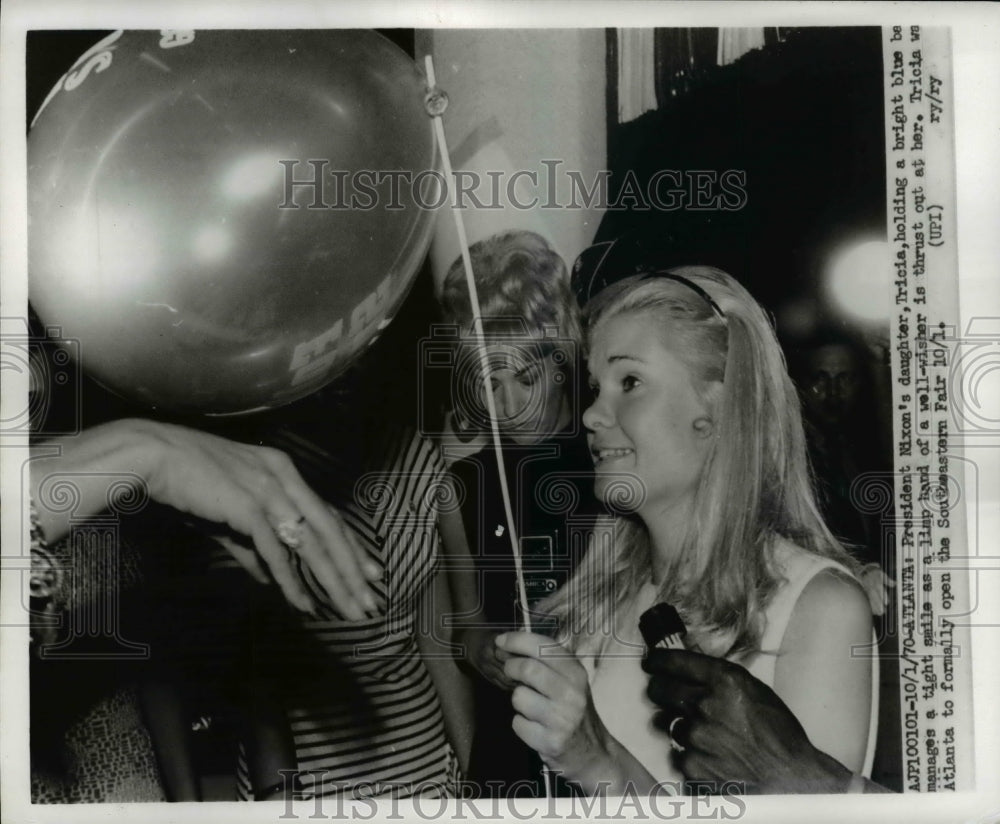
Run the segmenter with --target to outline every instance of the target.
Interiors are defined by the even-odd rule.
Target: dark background
[[[713,263],[737,276],[754,296],[774,312],[795,298],[816,299],[826,320],[837,322],[823,301],[820,278],[832,252],[857,236],[885,234],[886,200],[881,30],[870,28],[792,29],[783,41],[745,55],[732,65],[698,70],[681,94],[666,98],[660,108],[624,125],[609,125],[609,168],[619,184],[626,170],[632,169],[642,183],[659,169],[724,171],[731,168],[746,171],[747,204],[736,212],[642,211],[608,212],[597,233],[597,240],[611,239],[632,231],[676,261]]]

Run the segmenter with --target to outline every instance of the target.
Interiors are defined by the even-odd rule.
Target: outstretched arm
[[[381,570],[371,562],[337,512],[308,487],[286,454],[275,449],[236,442],[190,428],[141,419],[126,419],[96,426],[74,436],[43,442],[32,449],[31,493],[46,540],[56,541],[69,531],[69,518],[95,515],[114,503],[114,497],[135,493],[142,487],[152,499],[193,516],[224,525],[253,541],[257,554],[227,543],[237,560],[262,582],[268,582],[265,564],[290,603],[308,611],[316,605],[293,569],[289,550],[275,532],[282,525],[292,526],[298,534],[295,551],[310,568],[337,610],[350,619],[359,619],[376,605],[368,582],[381,576]],[[65,507],[49,506],[43,490],[48,478],[70,479],[77,497],[71,512]]]

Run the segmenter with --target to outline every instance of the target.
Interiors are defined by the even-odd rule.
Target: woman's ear
[[[714,421],[706,415],[707,416],[701,416],[695,419],[692,424],[693,428],[699,437],[706,438],[711,437],[714,433]]]
[[[722,400],[723,385],[722,381],[712,381],[706,386],[702,395],[705,412],[693,421],[692,426],[699,437],[708,438],[715,434],[715,421],[711,413],[720,408]]]

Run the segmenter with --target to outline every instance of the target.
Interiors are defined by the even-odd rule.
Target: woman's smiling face
[[[615,506],[615,489],[626,483],[626,497],[636,502],[628,507],[641,516],[652,515],[691,500],[711,444],[712,423],[707,405],[696,392],[687,368],[664,346],[656,315],[648,311],[618,314],[599,322],[591,334],[589,361],[590,383],[597,396],[583,416],[595,465],[595,494]]]

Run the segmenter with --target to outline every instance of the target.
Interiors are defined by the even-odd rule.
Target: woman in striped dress
[[[451,795],[468,760],[472,728],[472,696],[468,680],[458,668],[444,631],[443,617],[452,611],[446,573],[441,562],[438,516],[461,503],[447,497],[451,487],[443,484],[445,468],[436,444],[416,431],[413,421],[417,402],[437,393],[425,383],[418,386],[420,340],[437,308],[430,282],[419,281],[403,309],[370,352],[333,386],[280,413],[279,424],[253,436],[289,454],[308,485],[339,511],[341,518],[383,574],[374,584],[375,606],[364,618],[349,620],[330,607],[305,564],[299,571],[319,606],[314,616],[283,610],[282,624],[267,631],[273,650],[256,649],[256,656],[278,686],[274,693],[287,710],[303,795],[388,796]],[[248,798],[249,780],[241,758],[240,795]],[[434,419],[423,421],[433,429]]]
[[[329,606],[320,606],[314,616],[285,616],[285,631],[272,638],[282,648],[266,650],[269,670],[281,681],[280,699],[286,709],[298,764],[299,789],[306,797],[343,793],[356,796],[454,795],[460,762],[445,727],[455,733],[468,725],[460,717],[469,700],[462,692],[463,682],[441,639],[440,623],[432,618],[448,611],[450,601],[444,574],[439,572],[439,538],[436,523],[442,491],[443,464],[435,444],[408,429],[393,434],[359,476],[338,470],[343,462],[316,444],[285,430],[275,444],[294,456],[302,474],[329,500],[336,500],[342,516],[372,560],[381,566],[384,575],[374,585],[377,607],[361,620],[347,620]],[[249,797],[249,783],[244,757],[240,760],[240,797]],[[323,599],[307,567],[301,574],[318,602]],[[461,751],[461,732],[452,737]],[[442,704],[451,711],[447,724]]]
[[[461,712],[463,682],[427,616],[448,609],[447,587],[441,586],[436,520],[443,467],[436,446],[409,430],[396,428],[365,465],[325,450],[310,439],[284,428],[268,439],[295,458],[310,486],[338,504],[339,518],[382,574],[372,585],[376,607],[362,619],[340,615],[299,553],[268,557],[269,566],[287,587],[259,590],[241,570],[246,551],[223,555],[221,549],[193,575],[157,578],[164,605],[154,606],[152,649],[157,676],[173,674],[188,690],[185,695],[211,698],[220,677],[243,682],[242,709],[280,719],[270,725],[271,742],[257,734],[267,764],[298,769],[303,794],[373,795],[454,794],[459,759],[445,729],[460,729],[441,708]],[[172,761],[156,765],[132,692],[117,700],[118,720],[109,726],[104,715],[85,718],[66,739],[77,759],[68,778],[55,780],[33,771],[33,800],[58,802],[163,800],[167,777],[195,768],[184,762],[192,715],[158,712],[148,715],[157,757]],[[213,462],[244,482],[248,476],[239,461],[256,458],[256,449],[185,429],[146,422],[121,422],[93,430],[67,447],[60,468],[122,465],[134,469],[140,464],[117,457],[123,445],[173,437],[179,443],[157,467],[185,465],[176,478],[199,477],[199,485],[156,483],[162,468],[145,472],[159,500],[220,522],[241,509],[227,497],[239,484],[205,469]],[[165,510],[144,532],[143,552],[175,562],[185,549],[196,558],[204,542],[188,530],[180,534]],[[261,780],[262,766],[256,765],[253,793],[246,756],[238,771],[241,798],[262,797],[269,782],[284,790],[281,774]],[[57,537],[65,530],[45,507],[37,525]],[[248,649],[257,663],[233,673],[234,649]],[[319,604],[314,615],[294,612],[285,599]],[[157,745],[166,724],[172,724],[174,748]],[[292,756],[287,757],[277,738],[289,738]],[[36,468],[33,480],[40,485],[46,473]],[[253,605],[269,600],[266,614]],[[161,494],[168,487],[186,498]],[[46,579],[39,561],[38,581]],[[299,479],[296,494],[306,488]]]

